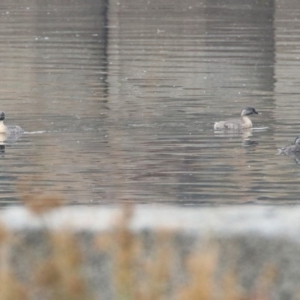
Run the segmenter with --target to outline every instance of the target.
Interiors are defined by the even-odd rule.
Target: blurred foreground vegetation
[[[271,298],[272,287],[276,278],[276,269],[269,265],[257,278],[256,282],[250,292],[243,289],[237,279],[234,268],[222,272],[218,272],[219,254],[218,248],[210,241],[203,247],[193,246],[191,250],[183,255],[184,259],[180,261],[174,254],[175,245],[178,241],[176,236],[176,232],[162,229],[152,234],[150,241],[146,242],[143,235],[130,231],[130,223],[135,208],[130,205],[124,205],[120,210],[120,215],[116,217],[110,231],[95,234],[93,238],[93,245],[95,251],[104,254],[110,262],[110,273],[113,290],[112,299],[121,300],[163,300],[167,299],[182,300],[211,300],[215,299],[232,300],[266,300]],[[7,231],[4,226],[0,226],[0,300],[50,299],[75,300],[109,299],[107,295],[95,294],[84,272],[85,254],[76,234],[67,228],[62,228],[58,231],[48,230],[45,222],[45,233],[47,237],[48,248],[47,253],[43,258],[36,258],[37,262],[25,278],[16,271],[10,256],[13,245],[22,243],[22,237],[12,232]],[[45,195],[33,196],[28,193],[22,192],[22,198],[25,206],[33,213],[41,218],[49,211],[62,205],[63,199],[59,196]]]

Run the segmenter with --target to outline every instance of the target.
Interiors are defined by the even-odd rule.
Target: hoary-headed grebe
[[[241,119],[235,119],[224,121],[215,122],[214,127],[215,130],[232,129],[243,129],[250,128],[252,127],[252,123],[249,117],[247,116],[254,114],[258,114],[258,112],[252,107],[245,107],[241,112]]]
[[[279,150],[279,154],[283,154],[290,155],[288,154],[299,153],[300,155],[300,135],[298,136],[297,136],[293,144],[290,145],[280,149],[277,150]]]
[[[14,137],[16,136],[20,136],[24,131],[20,126],[16,125],[12,125],[6,126],[3,121],[4,121],[5,117],[5,113],[4,112],[0,112],[0,134],[5,134],[8,136]]]

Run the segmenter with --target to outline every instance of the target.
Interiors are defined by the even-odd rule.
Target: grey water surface
[[[277,148],[290,144],[300,132],[299,104],[300,96],[300,5],[297,1],[195,0],[125,0],[21,1],[11,0],[0,3],[0,109],[6,112],[6,124],[18,124],[27,132],[15,142],[5,141],[0,151],[0,205],[19,203],[18,183],[30,182],[38,191],[63,194],[69,203],[96,204],[132,201],[139,203],[169,203],[193,205],[260,203],[285,204],[300,203],[300,157],[277,155]],[[213,132],[213,125],[215,121],[239,116],[241,108],[252,105],[261,114],[253,116],[254,130],[241,132]]]

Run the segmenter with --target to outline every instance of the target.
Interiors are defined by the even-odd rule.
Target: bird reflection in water
[[[5,146],[4,142],[6,141],[7,137],[8,136],[4,133],[0,133],[0,153],[4,153],[5,151]]]
[[[11,136],[6,134],[7,133],[0,133],[0,153],[5,153],[6,144],[7,142],[10,143],[14,142],[23,134]]]
[[[258,142],[252,139],[251,140],[252,134],[252,128],[247,128],[249,129],[237,130],[230,130],[218,131],[214,131],[216,137],[217,136],[224,136],[232,138],[241,136],[242,138],[242,145],[245,147],[254,147],[259,144]]]

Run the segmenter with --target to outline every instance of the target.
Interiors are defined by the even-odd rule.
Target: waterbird
[[[9,125],[7,126],[4,124],[5,114],[4,112],[0,111],[0,134],[4,134],[9,138],[15,138],[21,136],[24,131],[20,126],[16,125]]]
[[[294,154],[300,154],[300,135],[298,135],[292,144],[283,148],[278,149],[278,154],[283,154],[287,155]]]
[[[258,112],[252,107],[246,107],[242,109],[241,114],[241,119],[234,119],[223,121],[215,122],[214,126],[214,130],[233,129],[245,129],[253,127],[251,119],[247,116],[254,114],[258,114]]]

